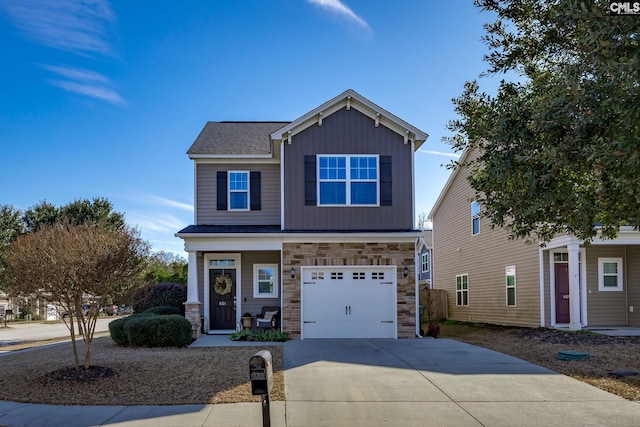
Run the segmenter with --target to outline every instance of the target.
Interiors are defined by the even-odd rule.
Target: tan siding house
[[[623,229],[617,239],[608,241],[596,239],[590,246],[571,236],[557,236],[543,248],[531,241],[509,239],[506,230],[498,227],[492,229],[488,220],[477,214],[480,208],[473,199],[475,193],[468,182],[469,169],[461,167],[454,170],[430,214],[433,224],[434,265],[433,288],[448,290],[449,317],[454,320],[528,326],[566,327],[571,329],[640,326],[640,317],[636,314],[640,300],[640,232]],[[464,152],[463,159],[471,159],[474,153]]]

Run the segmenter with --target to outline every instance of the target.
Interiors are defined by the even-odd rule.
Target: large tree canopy
[[[633,16],[609,16],[609,1],[545,0],[476,0],[476,5],[497,15],[496,22],[486,25],[488,74],[514,71],[521,76],[515,82],[502,81],[495,96],[482,92],[476,82],[468,82],[462,95],[453,101],[460,118],[450,122],[449,127],[456,134],[449,139],[455,149],[476,152],[479,156],[468,156],[457,167],[471,167],[470,183],[482,205],[482,213],[495,225],[505,227],[513,237],[533,236],[544,242],[561,233],[569,232],[586,241],[591,241],[600,229],[604,238],[615,238],[621,226],[632,225],[637,228],[640,223],[640,21]]]

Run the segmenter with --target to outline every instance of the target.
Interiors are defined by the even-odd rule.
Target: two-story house
[[[430,213],[433,222],[434,270],[432,278],[434,288],[447,290],[449,299],[449,318],[455,320],[527,326],[543,326],[578,330],[583,328],[640,327],[640,233],[628,227],[623,228],[616,239],[608,240],[597,238],[589,245],[571,235],[558,235],[543,247],[531,240],[509,239],[507,231],[499,227],[492,227],[489,220],[482,217],[480,204],[474,200],[474,192],[467,179],[470,169],[459,167],[454,170]],[[479,153],[467,150],[462,154],[461,162],[472,159]]]
[[[291,122],[208,122],[188,151],[188,155],[194,162],[195,196],[195,223],[175,234],[183,239],[189,255],[187,317],[197,326],[203,316],[206,333],[226,333],[235,330],[243,313],[258,314],[263,306],[280,306],[280,327],[294,338],[413,337],[417,332],[415,253],[420,232],[414,229],[414,154],[428,135],[402,120],[352,90],[348,90]]]

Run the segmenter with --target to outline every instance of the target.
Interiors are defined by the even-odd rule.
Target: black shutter
[[[250,210],[261,210],[261,171],[250,171]]]
[[[392,206],[392,156],[379,156],[380,170],[380,206]]]
[[[316,155],[305,155],[304,158],[305,191],[305,205],[309,206],[313,206],[317,205],[317,197],[316,174]]]
[[[227,171],[217,171],[217,210],[227,210]]]

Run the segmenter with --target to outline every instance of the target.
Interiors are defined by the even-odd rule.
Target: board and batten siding
[[[236,164],[206,163],[196,163],[196,225],[280,225],[280,164]],[[241,171],[261,171],[261,210],[231,211],[217,209],[217,172],[230,170]]]
[[[626,325],[626,313],[627,307],[626,296],[629,282],[629,278],[624,274],[628,260],[625,259],[625,246],[611,245],[592,245],[586,248],[587,298],[587,315],[588,325],[593,327],[602,326],[617,326]],[[598,291],[598,258],[623,258],[623,291]]]
[[[381,124],[377,127],[372,119],[353,108],[349,110],[344,108],[324,118],[322,126],[315,124],[293,136],[291,144],[284,143],[284,162],[285,167],[284,188],[285,199],[284,228],[288,230],[408,230],[413,229],[412,152],[412,144],[404,144],[403,137]],[[392,156],[392,205],[375,207],[325,207],[305,205],[305,189],[304,156],[319,154],[367,154]]]
[[[466,178],[470,172],[466,169],[461,169],[454,175],[447,191],[433,215],[434,250],[433,261],[433,284],[435,289],[444,289],[448,292],[449,310],[449,318],[454,320],[525,326],[540,326],[540,289],[538,260],[539,252],[537,243],[528,244],[521,240],[509,240],[507,232],[503,229],[498,228],[491,230],[489,219],[480,218],[480,234],[472,235],[471,201],[474,194]],[[505,269],[509,266],[516,266],[516,307],[506,306],[506,280]],[[456,306],[456,275],[468,274],[468,306]]]

